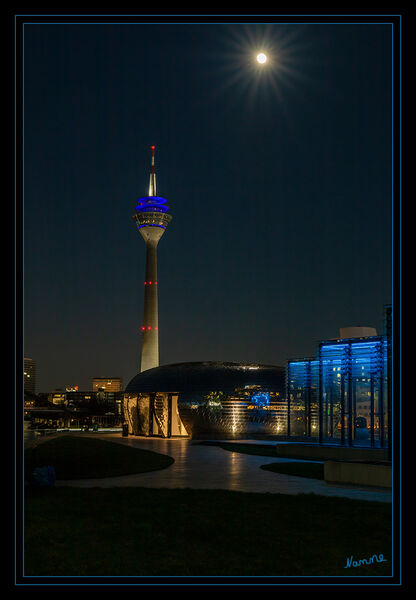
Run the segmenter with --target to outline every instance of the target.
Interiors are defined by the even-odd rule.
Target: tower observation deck
[[[146,248],[146,265],[144,287],[144,308],[143,321],[141,326],[142,338],[141,372],[159,366],[158,316],[158,288],[157,265],[157,245],[172,217],[168,212],[169,208],[164,198],[156,195],[156,177],[154,164],[155,146],[152,146],[152,162],[148,196],[139,198],[135,213],[132,218],[136,223],[137,227],[145,242]]]

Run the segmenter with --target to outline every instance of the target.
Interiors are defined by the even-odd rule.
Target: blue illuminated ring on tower
[[[170,209],[166,204],[166,199],[156,196],[149,196],[145,197],[138,198],[138,204],[136,207],[136,211],[141,212],[155,211],[160,212],[166,212]]]

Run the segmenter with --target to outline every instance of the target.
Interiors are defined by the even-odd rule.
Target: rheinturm
[[[159,366],[158,311],[158,288],[157,265],[157,245],[172,217],[168,212],[169,208],[164,198],[156,195],[156,177],[154,164],[155,146],[151,146],[152,160],[148,195],[139,199],[133,218],[146,244],[146,268],[144,286],[144,305],[143,322],[141,326],[142,336],[141,371]]]

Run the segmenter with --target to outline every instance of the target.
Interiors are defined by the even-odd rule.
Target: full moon
[[[257,61],[262,64],[266,62],[267,58],[265,54],[261,53],[257,55]]]

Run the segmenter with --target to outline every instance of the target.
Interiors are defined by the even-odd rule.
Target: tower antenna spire
[[[151,170],[149,186],[149,196],[156,196],[156,177],[154,163],[155,150],[155,146],[153,144],[151,147],[152,156],[151,165]]]

